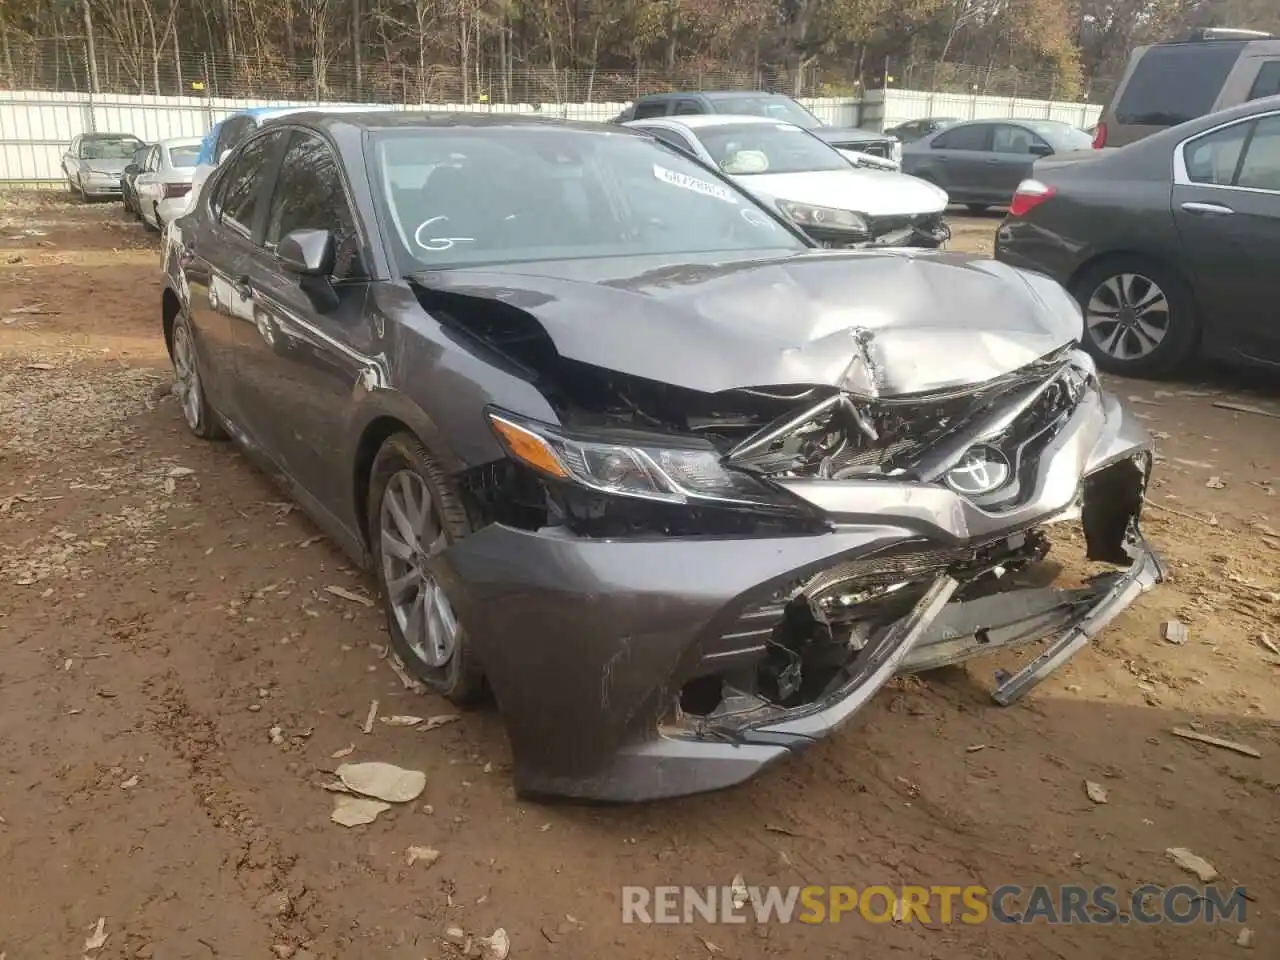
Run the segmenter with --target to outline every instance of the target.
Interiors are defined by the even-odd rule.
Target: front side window
[[[274,131],[249,142],[231,161],[231,165],[222,176],[212,205],[214,214],[224,226],[247,238],[252,237],[258,206],[263,190],[263,179],[270,161],[285,134],[281,131]]]
[[[727,175],[745,175],[843,170],[849,170],[849,163],[831,147],[798,127],[788,124],[757,123],[720,125],[698,129],[697,136],[720,169]]]
[[[1031,154],[1033,146],[1039,144],[1043,146],[1045,142],[1030,131],[1018,126],[1008,125],[999,125],[994,128],[993,141],[993,151],[997,153],[1018,154]]]
[[[667,101],[649,101],[637,105],[634,111],[634,119],[644,119],[665,116],[667,112],[668,105]]]
[[[268,247],[273,247],[290,232],[303,229],[328,230],[334,238],[335,258],[334,277],[347,278],[360,274],[360,242],[339,167],[339,162],[332,149],[320,137],[296,131],[284,155],[271,202],[264,241]]]
[[[370,177],[377,186],[379,208],[403,272],[459,265],[615,256],[684,255],[739,251],[803,250],[809,246],[749,197],[695,162],[647,139],[622,133],[584,133],[535,126],[485,129],[433,128],[381,131],[368,146]]]

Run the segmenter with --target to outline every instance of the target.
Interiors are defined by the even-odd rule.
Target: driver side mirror
[[[1042,158],[1053,155],[1054,151],[1050,145],[1042,143],[1034,143],[1029,146],[1028,151],[1031,155]]]
[[[278,244],[276,254],[283,267],[290,272],[305,276],[327,276],[331,274],[335,256],[333,235],[327,230],[301,229],[287,234]]]

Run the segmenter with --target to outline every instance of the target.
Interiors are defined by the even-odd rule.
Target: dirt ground
[[[1241,955],[1244,945],[1276,957],[1280,933],[1280,658],[1259,636],[1280,641],[1280,420],[1213,406],[1228,399],[1280,411],[1280,386],[1257,376],[1218,371],[1193,384],[1112,383],[1157,434],[1161,456],[1145,527],[1173,574],[1047,683],[1010,709],[988,699],[996,660],[892,685],[838,736],[737,790],[629,809],[540,805],[514,799],[505,734],[492,708],[429,731],[377,723],[361,732],[372,700],[383,715],[452,713],[444,702],[407,692],[388,665],[380,612],[325,588],[366,596],[373,588],[233,447],[190,438],[174,400],[159,329],[160,282],[157,243],[111,204],[76,206],[55,195],[0,195],[0,958],[444,958],[462,955],[444,936],[450,926],[480,937],[505,928],[514,958],[1001,958],[1202,958]],[[1067,926],[927,923],[647,926],[621,923],[621,884],[770,884],[935,885],[1195,883],[1165,852],[1188,847],[1249,893],[1246,924]],[[386,760],[426,773],[424,796],[351,830],[329,822],[334,798],[321,787],[347,747],[353,760]],[[1259,759],[1177,738],[1169,731],[1183,724],[1257,748]],[[957,219],[957,245],[989,244],[997,218]],[[1160,624],[1176,617],[1190,629],[1182,646],[1162,640]],[[406,863],[409,845],[438,849],[437,863]],[[102,917],[105,946],[81,950]],[[1104,786],[1109,802],[1091,802],[1084,781]]]

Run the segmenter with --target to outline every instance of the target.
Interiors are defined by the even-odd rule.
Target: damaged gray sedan
[[[1009,704],[1065,661],[1162,575],[1138,525],[1152,459],[1148,436],[1100,386],[1091,360],[1075,346],[1082,324],[1076,304],[1052,281],[976,257],[905,250],[823,251],[711,169],[627,129],[515,118],[383,113],[291,116],[252,135],[224,162],[168,235],[162,321],[189,427],[203,437],[229,434],[283,480],[321,526],[377,576],[395,650],[430,689],[461,703],[491,691],[507,724],[521,794],[628,801],[728,787],[835,731],[894,676],[1020,645],[1037,645],[1022,669],[997,676],[995,700]],[[1083,584],[1055,589],[1051,542],[1060,528],[1082,524],[1089,558],[1111,566]]]

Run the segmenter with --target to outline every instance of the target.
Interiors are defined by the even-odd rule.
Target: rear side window
[[[1188,176],[1192,182],[1209,185],[1228,186],[1233,183],[1244,146],[1254,125],[1252,121],[1239,123],[1204,136],[1188,145],[1185,150],[1185,160]]]
[[[243,150],[231,160],[231,164],[222,177],[211,205],[213,214],[225,226],[247,238],[251,237],[267,168],[284,134],[280,131],[273,131],[246,144]]]
[[[692,100],[682,100],[677,102],[675,113],[678,115],[697,115],[703,112],[699,103]]]
[[[633,119],[641,119],[665,116],[667,113],[667,101],[651,101],[638,104],[635,108]]]
[[[1266,61],[1261,66],[1259,72],[1251,91],[1249,100],[1254,100],[1271,96],[1280,95],[1280,60]]]
[[[1117,123],[1129,125],[1173,126],[1210,113],[1229,74],[1240,56],[1244,43],[1216,41],[1211,43],[1191,43],[1152,47],[1141,57],[1124,89],[1114,111]]]
[[[984,151],[988,149],[989,137],[991,126],[986,124],[953,128],[945,131],[935,137],[931,144],[931,148],[976,151]]]
[[[1236,184],[1241,187],[1280,192],[1280,115],[1272,115],[1258,120],[1238,173]]]

